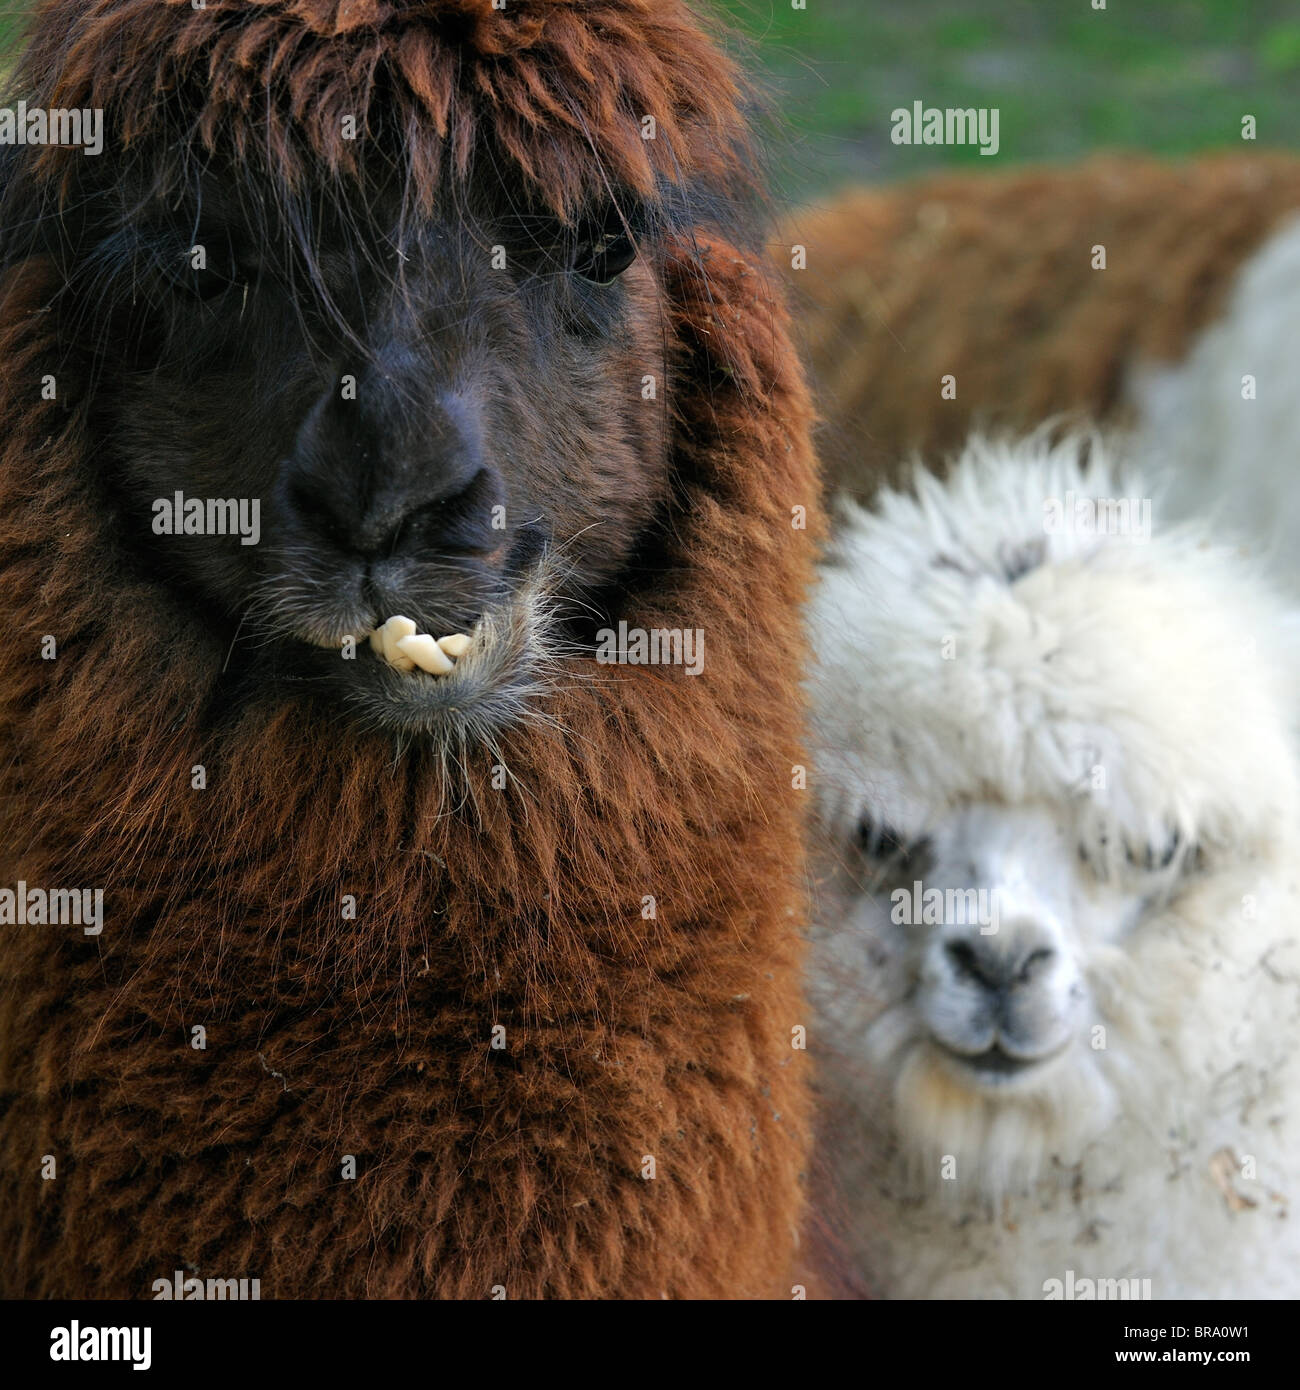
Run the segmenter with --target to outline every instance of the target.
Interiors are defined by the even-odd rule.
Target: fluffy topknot
[[[550,209],[568,217],[597,193],[623,186],[645,199],[686,179],[744,176],[738,75],[681,0],[512,0],[502,9],[487,0],[210,0],[197,9],[187,0],[47,0],[35,10],[33,42],[19,71],[18,94],[47,107],[104,108],[108,137],[121,150],[197,154],[264,163],[269,173],[293,188],[321,170],[350,180],[402,165],[415,201],[429,207],[449,168],[463,178],[486,131]],[[57,145],[42,151],[37,166],[46,177],[80,155]]]

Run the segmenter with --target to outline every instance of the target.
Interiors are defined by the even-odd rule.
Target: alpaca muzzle
[[[1058,1056],[1072,1040],[1082,989],[1065,925],[1069,907],[1054,874],[1047,836],[1023,846],[1033,827],[1023,817],[1006,826],[1001,815],[971,808],[962,827],[943,850],[952,871],[960,868],[978,888],[966,891],[994,908],[979,918],[947,913],[923,950],[917,1008],[931,1040],[961,1076],[1002,1086],[1011,1077],[1030,1074]]]
[[[1069,1040],[1073,1013],[1073,968],[1050,924],[1033,918],[1004,921],[996,936],[981,936],[964,928],[945,929],[928,950],[920,1002],[923,1017],[934,1041],[947,1053],[975,1071],[1010,1075],[1056,1057]]]

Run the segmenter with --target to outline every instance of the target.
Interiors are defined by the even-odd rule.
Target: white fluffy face
[[[904,1001],[910,1038],[925,1049],[931,1063],[960,1086],[991,1096],[1045,1085],[1054,1064],[1087,1065],[1086,1029],[1097,1013],[1087,980],[1096,949],[1123,940],[1146,908],[1169,892],[1177,844],[1138,850],[1123,874],[1114,865],[1104,878],[1088,860],[1083,828],[1057,807],[971,803],[944,815],[906,856],[912,879],[899,884],[897,866],[863,849],[863,877],[873,884],[895,883],[889,895],[867,890],[857,911],[876,920],[861,927],[903,957],[912,988]]]
[[[977,447],[946,483],[922,482],[920,499],[887,494],[876,515],[853,515],[814,605],[811,624],[821,649],[813,695],[819,742],[819,800],[827,861],[812,987],[835,1058],[832,1086],[891,1104],[893,1125],[927,1170],[944,1153],[971,1159],[984,1187],[994,1190],[1055,1160],[1070,1162],[1140,1094],[1145,1050],[1168,1048],[1176,1033],[1221,1032],[1221,1018],[1197,1016],[1197,966],[1168,965],[1170,942],[1192,918],[1240,946],[1251,929],[1240,908],[1295,819],[1297,801],[1289,713],[1296,708],[1285,617],[1235,559],[1187,532],[1143,538],[1044,533],[1045,500],[1120,493],[1106,468],[1080,469],[1076,444],[1053,449],[1031,442],[1019,452]],[[1182,1014],[1172,1020],[1154,1003],[1176,983]]]
[[[867,1089],[889,1078],[898,1127],[914,1142],[919,1160],[950,1153],[977,1157],[992,1187],[1010,1179],[1006,1159],[1037,1165],[1064,1140],[1076,1146],[1102,1131],[1114,1118],[1117,1092],[1113,1048],[1120,1040],[1116,964],[1136,931],[1164,911],[1196,868],[1175,836],[1156,846],[1127,846],[1114,856],[1090,838],[1086,807],[970,801],[939,815],[920,832],[894,830],[868,800],[855,831],[837,846],[837,867],[824,902],[839,918],[820,940],[822,1016],[858,1061],[844,1070]]]

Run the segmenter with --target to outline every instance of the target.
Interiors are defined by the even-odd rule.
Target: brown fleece
[[[1026,429],[1062,412],[1111,417],[1122,409],[1128,367],[1144,359],[1177,360],[1222,307],[1235,272],[1286,215],[1300,208],[1300,160],[1283,155],[1233,156],[1169,164],[1136,157],[1101,157],[1064,169],[1043,168],[997,175],[946,175],[886,189],[856,191],[789,219],[776,253],[781,272],[795,291],[821,412],[827,419],[824,448],[828,486],[866,496],[917,450],[932,463],[959,447],[972,425]],[[807,247],[807,269],[791,269],[792,245]],[[956,399],[941,398],[941,378],[956,378]],[[1106,269],[1092,269],[1093,246],[1105,246]]]
[[[799,988],[801,903],[800,660],[797,619],[812,550],[790,509],[816,503],[807,394],[767,274],[726,243],[702,238],[669,258],[662,291],[673,331],[673,490],[665,565],[627,593],[628,624],[705,630],[705,673],[566,660],[542,722],[505,730],[499,748],[512,780],[497,790],[486,753],[451,778],[418,745],[396,758],[391,742],[305,710],[276,690],[220,721],[204,713],[227,653],[179,595],[127,567],[91,484],[97,448],[86,383],[60,373],[58,401],[41,400],[41,377],[64,363],[45,308],[56,288],[43,261],[19,263],[0,286],[0,645],[0,884],[105,888],[103,935],[57,926],[0,927],[0,1291],[7,1295],[145,1297],[174,1271],[261,1280],[262,1297],[613,1297],[789,1297],[808,1139],[805,1055],[790,1044],[805,1015]],[[384,94],[373,117],[410,123],[412,181],[473,143],[484,120],[559,206],[601,168],[590,147],[648,188],[654,143],[627,136],[626,113],[654,112],[679,131],[674,158],[707,160],[735,121],[730,70],[674,0],[512,1],[504,21],[486,0],[396,4],[208,0],[206,11],[149,0],[56,0],[38,17],[38,61],[58,70],[65,105],[111,97],[128,133],[172,82],[206,81],[213,129],[240,132],[277,177],[294,178],[299,144],[349,170],[328,134],[358,86]],[[279,75],[288,96],[268,125],[241,98]],[[57,637],[57,660],[41,659],[42,635]]]

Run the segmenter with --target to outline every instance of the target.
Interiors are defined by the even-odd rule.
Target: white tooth
[[[400,640],[415,634],[417,630],[414,622],[408,618],[398,615],[389,618],[381,630],[381,636],[384,658],[393,666],[404,671],[413,670],[414,664],[410,657],[399,649]]]
[[[437,639],[437,646],[451,658],[458,658],[464,654],[471,644],[471,640],[466,634],[454,634]]]
[[[398,644],[399,648],[423,670],[436,675],[444,675],[454,669],[454,663],[440,648],[437,642],[428,633],[401,637]]]
[[[369,635],[370,648],[377,654],[382,655],[383,651],[382,632],[382,628],[375,628]]]

